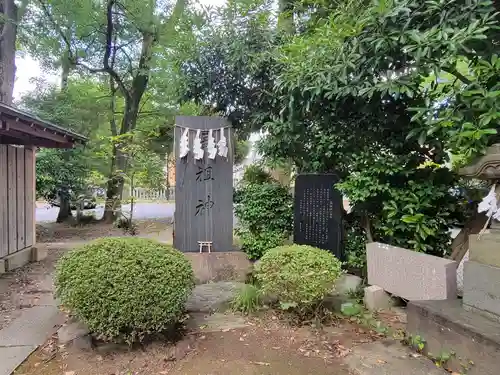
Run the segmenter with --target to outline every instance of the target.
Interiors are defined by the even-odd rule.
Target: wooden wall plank
[[[8,254],[8,235],[9,227],[8,223],[7,186],[7,150],[8,146],[4,145],[0,145],[0,259]]]
[[[25,229],[25,242],[26,246],[32,246],[36,243],[35,232],[36,234],[35,219],[35,167],[34,150],[26,148],[25,151]]]
[[[7,159],[8,166],[7,171],[7,176],[8,194],[7,198],[8,210],[8,219],[9,245],[8,249],[10,255],[18,250],[17,245],[17,171],[17,164],[16,160],[17,156],[17,148],[12,146],[8,146]]]
[[[20,250],[26,248],[26,228],[25,205],[26,194],[25,175],[25,149],[20,147],[16,149],[17,155],[16,159],[17,165],[17,194],[16,198],[17,202],[17,249]]]

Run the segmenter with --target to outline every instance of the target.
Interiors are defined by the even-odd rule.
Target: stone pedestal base
[[[478,375],[498,375],[500,366],[500,323],[464,309],[460,300],[444,300],[440,301],[413,301],[408,304],[408,318],[407,333],[412,336],[420,335],[425,342],[424,352],[437,356],[443,353],[454,353],[444,367],[459,374]]]
[[[237,251],[231,252],[194,253],[185,253],[186,257],[190,260],[193,268],[197,284],[202,284],[215,281],[234,281],[245,282],[248,276],[252,271],[253,265],[248,259],[245,253]]]
[[[500,268],[472,261],[467,261],[464,265],[464,282],[463,299],[464,307],[475,310],[475,312],[479,312],[488,317],[500,321]],[[471,250],[471,257],[474,251]]]

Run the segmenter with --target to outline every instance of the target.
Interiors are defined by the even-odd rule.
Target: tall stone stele
[[[469,260],[464,263],[463,307],[467,310],[479,313],[489,318],[500,322],[500,223],[493,220],[489,229],[479,236],[474,234],[469,237]],[[497,182],[496,192],[498,201],[500,202],[500,144],[494,144],[488,148],[486,154],[476,160],[468,166],[461,169],[459,173],[465,177],[490,181],[492,185]]]

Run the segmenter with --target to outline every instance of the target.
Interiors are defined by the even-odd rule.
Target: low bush
[[[255,267],[255,276],[261,287],[262,293],[276,298],[283,309],[298,309],[303,311],[315,305],[331,292],[335,282],[342,274],[341,263],[337,258],[327,251],[304,245],[292,245],[278,247],[267,251]]]
[[[192,267],[184,255],[171,247],[148,239],[132,237],[128,238],[109,238],[96,240],[63,256],[56,266],[56,293],[64,306],[68,308],[101,339],[109,341],[133,343],[153,334],[165,332],[175,326],[183,316],[186,302],[194,286],[194,277]]]

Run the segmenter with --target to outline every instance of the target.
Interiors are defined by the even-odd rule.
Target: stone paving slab
[[[0,331],[0,347],[25,346],[38,346],[43,344],[49,336],[53,334],[57,329],[57,325],[63,324],[65,319],[63,315],[56,306],[36,306],[31,308],[23,310],[20,316],[9,325]]]
[[[13,347],[0,347],[0,375],[10,375],[38,346],[15,346]]]
[[[413,353],[406,347],[402,346],[398,341],[389,339],[381,341],[377,341],[367,344],[363,344],[353,348],[352,353],[343,360],[349,367],[353,374],[360,375],[400,375],[404,374],[413,375],[445,375],[449,373],[437,367],[433,362],[424,356],[418,355],[412,356]]]

